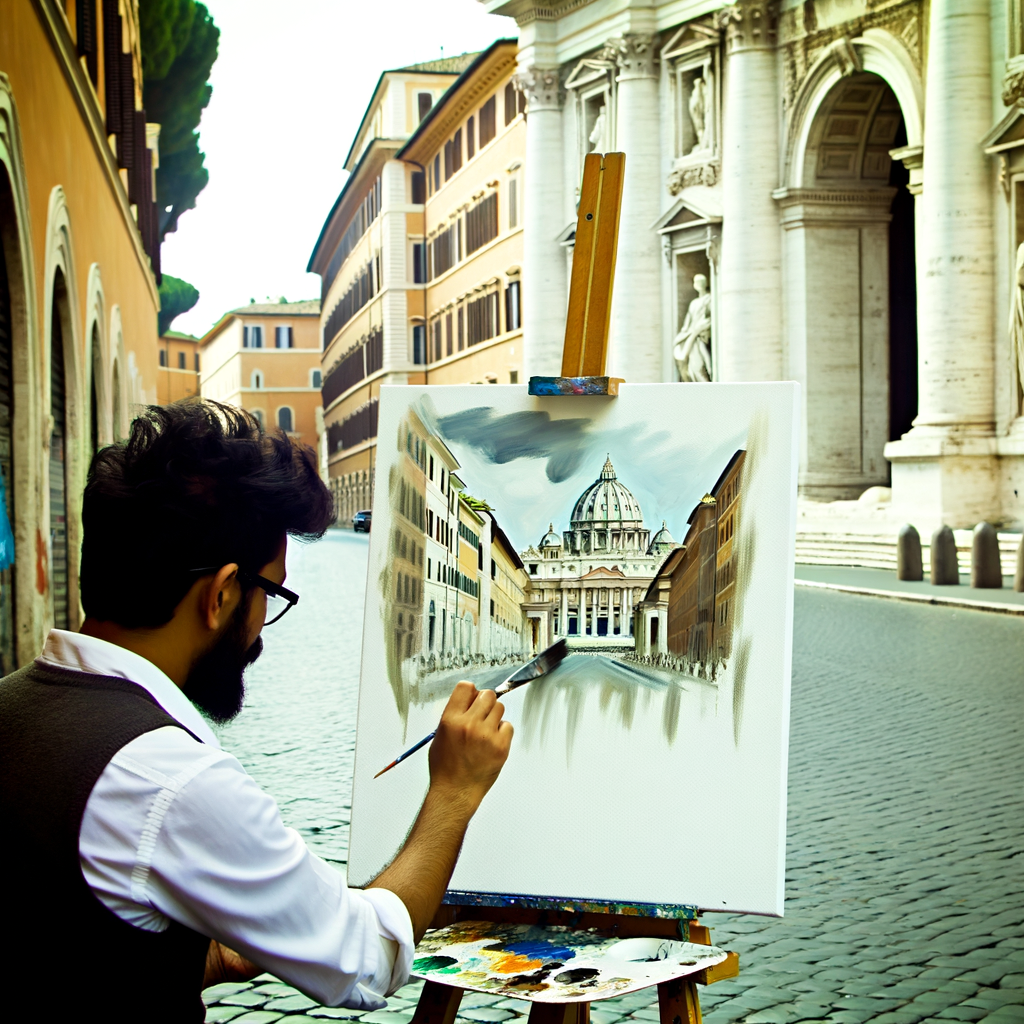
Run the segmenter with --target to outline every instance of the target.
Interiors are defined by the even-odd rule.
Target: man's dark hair
[[[81,600],[87,616],[133,628],[165,625],[197,578],[189,570],[237,562],[245,571],[256,572],[275,558],[285,534],[305,540],[319,539],[335,519],[331,494],[318,475],[316,452],[279,432],[265,433],[256,418],[243,410],[202,399],[189,399],[161,407],[151,406],[133,422],[128,440],[99,450],[91,464],[83,500],[83,540],[80,579]]]

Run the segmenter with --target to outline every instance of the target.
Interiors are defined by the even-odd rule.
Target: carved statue
[[[682,325],[674,340],[673,354],[680,380],[684,382],[710,382],[712,372],[710,343],[711,337],[711,297],[706,276],[698,273],[693,280],[693,285],[698,294],[690,303]]]
[[[1014,279],[1014,292],[1009,326],[1011,339],[1014,349],[1019,383],[1024,389],[1024,244],[1020,244],[1017,252]]]
[[[688,104],[688,111],[694,131],[696,140],[689,152],[694,153],[708,148],[709,140],[707,98],[707,83],[703,77],[697,77],[693,81]]]
[[[605,136],[606,116],[606,105],[601,105],[591,133],[589,137],[589,141],[591,145],[591,152],[603,153],[607,151],[607,145]]]

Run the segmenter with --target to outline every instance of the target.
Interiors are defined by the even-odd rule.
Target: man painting
[[[277,806],[221,747],[205,718],[228,721],[242,708],[244,669],[260,656],[263,630],[299,599],[285,585],[287,537],[320,538],[333,520],[332,498],[318,476],[315,453],[278,431],[268,435],[248,413],[202,400],[148,409],[133,425],[128,441],[102,449],[93,460],[84,496],[81,595],[86,617],[80,634],[51,630],[39,659],[0,681],[0,802],[6,827],[1,859],[7,884],[6,921],[12,941],[7,958],[18,978],[34,976],[47,958],[46,998],[111,1021],[202,1022],[201,988],[218,981],[248,979],[266,969],[323,1003],[373,1009],[408,977],[413,947],[435,912],[451,875],[467,824],[507,758],[512,733],[493,694],[461,682],[450,699],[430,751],[431,784],[409,838],[394,860],[366,890],[352,890],[282,822]],[[7,1012],[33,1016],[39,992],[17,985]]]

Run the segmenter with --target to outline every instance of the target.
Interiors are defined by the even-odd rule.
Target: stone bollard
[[[993,526],[985,521],[977,524],[973,532],[971,574],[971,587],[977,588],[999,589],[1003,584],[997,532]]]
[[[905,524],[899,529],[897,544],[897,576],[898,580],[919,581],[923,580],[923,568],[921,542],[919,533],[913,525]]]
[[[949,526],[943,525],[933,533],[931,541],[930,565],[930,581],[932,585],[959,585],[959,569],[956,545],[953,533]]]
[[[1024,535],[1022,535],[1022,539],[1018,548],[1016,568],[1014,583],[1014,590],[1017,592],[1024,592]]]

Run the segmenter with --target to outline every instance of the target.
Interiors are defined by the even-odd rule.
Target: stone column
[[[564,227],[562,107],[563,96],[558,69],[529,66],[520,69],[515,81],[527,98],[526,145],[524,196],[523,342],[524,375],[556,375],[560,374],[567,302],[567,285],[565,255],[556,239]]]
[[[655,382],[662,380],[661,279],[661,241],[652,226],[660,215],[661,177],[658,83],[655,70],[654,36],[646,34],[628,34],[612,38],[604,52],[618,63],[617,89],[616,148],[626,154],[625,172],[606,372],[634,383]]]
[[[591,636],[597,637],[597,629],[599,608],[600,594],[599,589],[595,588],[592,591],[591,618]]]
[[[727,21],[727,53],[723,112],[722,191],[723,212],[720,271],[718,278],[719,329],[717,379],[728,381],[778,380],[783,377],[781,248],[779,216],[772,194],[779,184],[779,127],[781,115],[775,46],[777,13],[773,0],[742,0],[722,12]]]
[[[990,124],[993,100],[990,58],[990,0],[934,0],[930,6],[923,159],[923,191],[915,208],[921,220],[917,231],[919,280],[918,335],[919,410],[911,432],[886,447],[885,455],[893,462],[893,502],[921,528],[945,523],[969,526],[998,512],[998,486],[991,439],[994,432],[994,254],[991,168],[978,140],[979,126]]]
[[[560,594],[559,631],[559,635],[563,637],[568,635],[568,591],[563,587]]]

